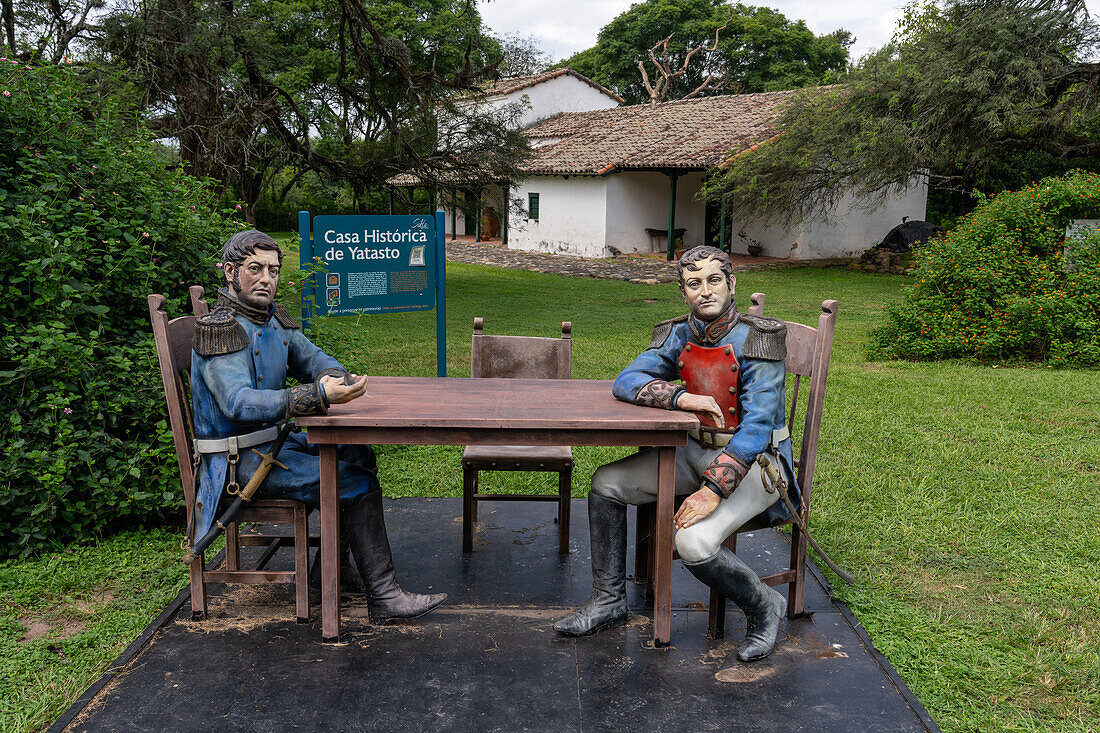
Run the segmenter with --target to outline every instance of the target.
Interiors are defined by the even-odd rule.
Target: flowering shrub
[[[1055,365],[1100,366],[1100,232],[1084,231],[1066,240],[1066,228],[1073,219],[1100,219],[1100,174],[1076,172],[1063,177],[1045,179],[1019,191],[1005,192],[982,201],[976,209],[943,237],[928,242],[915,251],[913,284],[908,286],[901,302],[886,308],[886,323],[872,333],[872,354],[907,359],[969,358],[988,361],[1029,360]]]
[[[111,104],[90,109],[84,100],[91,96],[71,67],[30,68],[3,60],[0,67],[0,243],[0,470],[0,556],[25,554],[43,546],[100,534],[116,527],[170,516],[181,519],[181,494],[145,298],[152,291],[167,295],[173,313],[184,312],[188,284],[212,284],[216,249],[235,225],[219,213],[211,213],[212,197],[205,185],[169,167],[150,140]]]

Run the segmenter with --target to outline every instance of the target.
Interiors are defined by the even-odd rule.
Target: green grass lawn
[[[944,731],[1100,731],[1100,536],[1095,527],[1100,456],[1100,372],[980,366],[958,363],[867,363],[863,349],[884,303],[897,297],[904,279],[836,269],[794,268],[741,275],[736,286],[741,304],[753,290],[768,293],[767,314],[815,324],[821,299],[837,298],[841,305],[825,408],[811,522],[820,541],[858,578],[858,586],[836,588]],[[186,580],[178,556],[178,538],[163,531],[119,537],[57,557],[0,563],[0,729],[17,731],[41,727],[57,715],[156,614]],[[483,315],[489,333],[554,336],[563,320],[573,321],[573,375],[580,378],[610,378],[648,343],[651,324],[684,311],[675,286],[629,284],[455,264],[448,267],[448,368],[450,376],[468,376],[472,318]],[[315,341],[354,370],[377,375],[435,375],[435,312],[336,318],[315,322]],[[390,496],[460,496],[459,448],[385,446],[378,449],[385,491]],[[623,449],[579,448],[573,495],[584,496],[594,467],[629,452]],[[551,489],[548,475],[489,475],[486,489],[516,479],[533,491]],[[95,602],[102,611],[72,634],[61,623]],[[29,618],[55,619],[56,629],[24,642]],[[108,560],[121,555],[131,570],[115,570]]]

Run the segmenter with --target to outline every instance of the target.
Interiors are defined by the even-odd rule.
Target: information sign
[[[311,234],[309,212],[299,212],[300,256],[303,270],[313,263],[312,283],[302,289],[303,319],[307,327],[310,316],[393,313],[437,308],[437,373],[445,377],[445,264],[443,211],[434,215],[375,215],[349,216],[323,215],[313,218]]]

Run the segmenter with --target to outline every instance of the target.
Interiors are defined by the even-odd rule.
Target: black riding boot
[[[764,583],[756,573],[727,548],[721,547],[716,555],[699,563],[684,563],[685,567],[698,579],[731,600],[743,610],[747,619],[747,630],[745,640],[738,653],[738,658],[743,662],[749,662],[764,658],[772,652],[786,601],[780,593]]]
[[[446,600],[447,594],[420,594],[407,592],[398,585],[383,515],[381,491],[377,491],[364,498],[357,506],[344,510],[341,515],[341,531],[347,538],[357,566],[370,597],[368,608],[371,620],[378,622],[396,619],[409,619],[423,615],[440,605]]]
[[[354,564],[349,543],[346,537],[341,537],[340,548],[340,592],[362,594],[367,591],[360,574]],[[309,575],[309,588],[311,592],[320,593],[321,589],[321,554],[318,550],[311,565]]]
[[[592,597],[573,613],[557,621],[554,625],[555,631],[570,636],[583,636],[608,628],[614,628],[626,624],[628,611],[625,594],[626,516],[626,505],[618,501],[592,492],[589,496],[589,511],[593,589]]]

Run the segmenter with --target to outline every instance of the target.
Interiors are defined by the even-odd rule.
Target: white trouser
[[[731,496],[723,500],[712,514],[688,528],[677,531],[674,539],[676,548],[683,562],[696,563],[712,558],[725,540],[747,521],[765,510],[780,498],[778,492],[768,493],[763,486],[759,467],[754,464]],[[636,454],[598,468],[592,478],[592,491],[624,503],[636,505],[654,502],[657,497],[658,448],[648,448]],[[705,448],[690,438],[686,446],[676,448],[676,495],[690,494],[704,487],[701,476],[722,450]]]

